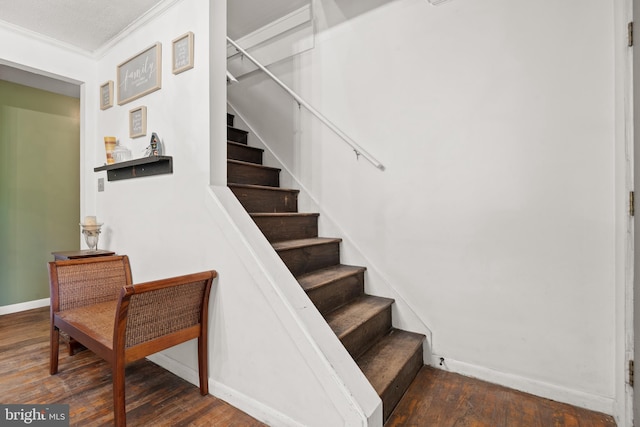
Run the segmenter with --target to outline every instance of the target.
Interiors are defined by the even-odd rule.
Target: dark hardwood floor
[[[113,425],[112,387],[110,367],[90,351],[82,351],[70,358],[65,346],[61,346],[59,371],[57,375],[49,376],[49,307],[0,316],[0,403],[31,404],[51,404],[58,403],[70,405],[70,425],[75,426]],[[265,425],[223,401],[212,396],[201,396],[198,388],[149,361],[141,360],[128,365],[126,369],[126,396],[127,422],[129,426],[229,426],[248,427]]]
[[[49,314],[48,307],[14,314],[0,316],[0,403],[39,404],[65,403],[70,405],[71,425],[84,426],[111,425],[113,421],[111,373],[108,365],[89,351],[83,351],[70,358],[62,345],[60,356],[60,373],[51,377],[48,372],[49,335],[48,330]],[[387,422],[385,427],[607,427],[615,426],[614,420],[609,416],[541,398],[489,383],[428,367],[423,367]],[[149,361],[143,360],[129,364],[126,373],[127,395],[127,420],[129,426],[229,426],[248,427],[265,425],[214,396],[200,396],[198,388]]]
[[[613,427],[617,425],[610,416],[546,399],[475,379],[425,366],[421,370],[387,422],[384,427],[410,426],[415,427],[431,426],[438,427]]]

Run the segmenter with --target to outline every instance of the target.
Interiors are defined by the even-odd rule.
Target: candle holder
[[[81,222],[80,226],[82,227],[82,234],[84,235],[86,244],[89,248],[89,251],[94,252],[97,250],[97,246],[99,237],[101,230],[102,223],[98,224],[97,223],[91,224],[82,224]]]

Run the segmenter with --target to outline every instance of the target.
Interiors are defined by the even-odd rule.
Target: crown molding
[[[161,15],[173,6],[183,0],[164,0],[135,20],[116,35],[98,48],[92,51],[86,50],[73,45],[36,32],[2,20],[0,18],[0,29],[5,29],[10,32],[15,33],[38,42],[47,44],[57,48],[66,50],[73,53],[97,60],[102,58],[106,53],[116,45],[138,29]]]
[[[166,0],[159,3],[126,27],[115,36],[93,52],[94,59],[100,59],[105,56],[107,52],[131,34],[140,28],[164,13],[170,8],[183,0]]]
[[[0,29],[4,29],[10,32],[15,33],[38,42],[47,44],[57,48],[66,50],[70,52],[90,58],[94,58],[92,52],[86,50],[44,35],[7,22],[0,19]]]

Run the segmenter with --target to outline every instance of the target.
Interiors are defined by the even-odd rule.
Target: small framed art
[[[134,138],[141,137],[146,135],[147,127],[147,106],[140,106],[129,111],[129,134],[130,138]]]
[[[114,82],[110,80],[100,86],[100,109],[103,110],[107,109],[113,106],[113,92]]]
[[[172,41],[172,70],[173,74],[178,74],[194,67],[194,35],[191,31],[177,38]]]

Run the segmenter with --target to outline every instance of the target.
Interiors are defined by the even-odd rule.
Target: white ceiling
[[[108,42],[135,21],[164,0],[0,0],[0,20],[8,23],[62,42],[88,52],[93,52]]]
[[[5,22],[56,40],[90,53],[94,52],[106,44],[138,19],[162,3],[172,2],[169,0],[0,0],[0,20]],[[245,0],[228,0],[228,34],[233,38],[239,38],[309,3],[311,0],[271,0],[267,1]]]
[[[167,7],[180,0],[0,0],[0,24],[23,29],[57,41],[91,55],[97,52],[138,20],[149,14]],[[228,0],[228,33],[233,38],[239,38],[309,3],[312,0]],[[5,80],[71,96],[79,97],[79,87],[72,83],[68,83],[22,70],[18,70],[0,63],[0,79]]]

